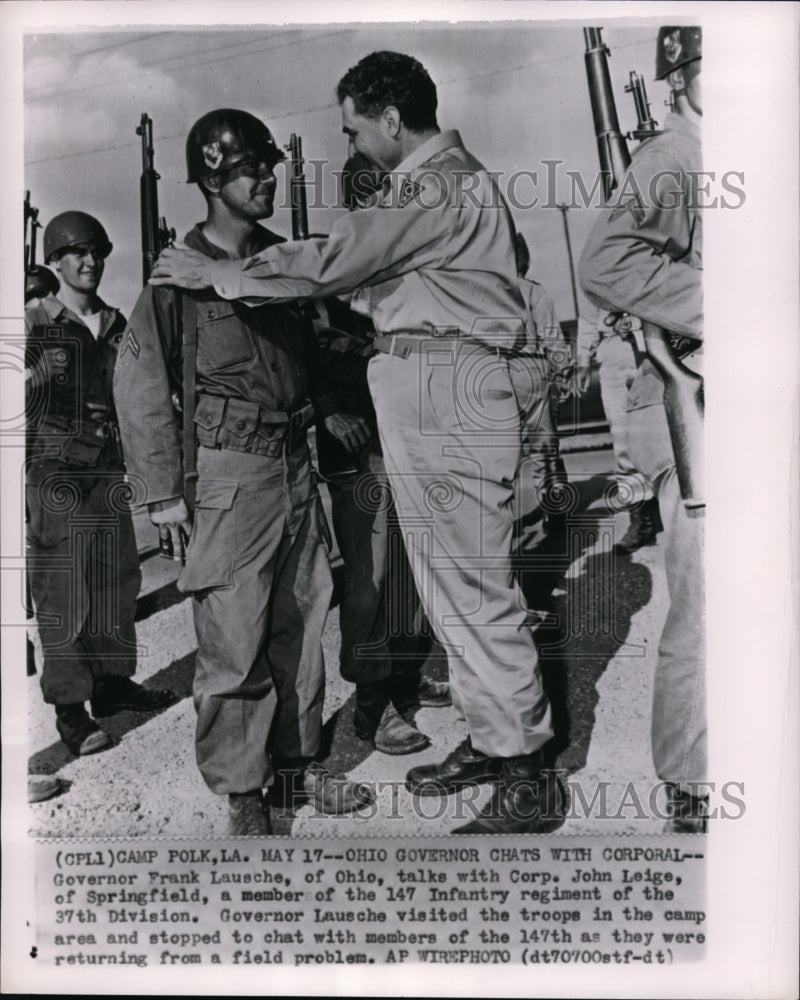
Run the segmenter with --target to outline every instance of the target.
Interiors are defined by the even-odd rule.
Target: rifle
[[[142,241],[143,273],[143,284],[147,284],[157,257],[163,248],[172,244],[176,234],[174,228],[169,228],[164,217],[159,217],[158,208],[157,182],[160,178],[154,167],[153,135],[152,130],[153,122],[147,114],[143,113],[135,132],[142,138],[142,172],[140,183],[141,233]]]
[[[681,362],[673,347],[670,331],[648,322],[642,322],[646,354],[665,384],[664,403],[682,500],[687,509],[704,506],[703,475],[703,424],[704,412],[703,379]],[[604,193],[607,201],[632,161],[627,142],[628,138],[643,139],[659,134],[656,121],[652,118],[643,80],[633,71],[630,75],[630,83],[625,89],[633,95],[638,119],[637,129],[624,136],[620,130],[608,66],[609,50],[601,38],[601,28],[584,28],[585,62],[601,170],[604,175]]]
[[[31,299],[44,297],[50,293],[57,293],[60,287],[59,282],[55,275],[48,267],[36,265],[37,230],[41,228],[41,224],[38,220],[39,209],[32,206],[30,200],[30,190],[25,193],[24,206],[24,244],[25,304]],[[28,242],[29,234],[30,226],[30,243]]]
[[[292,132],[290,142],[285,148],[289,151],[291,160],[290,195],[292,219],[292,235],[294,240],[304,240],[309,239],[308,217],[306,191],[306,182],[303,170],[304,164],[302,153],[302,138]]]
[[[143,273],[143,285],[147,284],[158,256],[164,247],[172,245],[176,235],[174,228],[168,228],[165,217],[159,215],[157,185],[160,176],[154,168],[154,158],[152,120],[147,113],[142,113],[140,123],[136,130],[142,141],[142,172],[140,180],[140,206]],[[174,553],[171,536],[162,536],[159,530],[159,553],[163,558],[173,559]],[[189,440],[186,429],[187,409],[184,398],[183,414],[184,426],[183,438],[184,444],[184,465],[186,464],[187,444]],[[193,424],[190,429],[191,441],[189,451],[193,456],[194,442],[194,429]]]

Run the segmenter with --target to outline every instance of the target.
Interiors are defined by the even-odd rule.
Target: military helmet
[[[113,248],[104,228],[96,218],[82,211],[67,211],[56,216],[47,225],[44,232],[44,258],[47,263],[57,254],[78,245],[91,244],[100,256],[104,258],[110,254]]]
[[[369,159],[361,153],[356,153],[345,162],[342,169],[341,180],[343,206],[350,210],[368,205],[375,194],[381,190],[385,174],[375,168]]]
[[[270,167],[285,158],[266,125],[256,117],[244,111],[235,109],[217,109],[202,116],[191,128],[186,143],[187,179],[189,183],[195,183],[224,172],[242,163],[251,162],[266,162]]]
[[[672,72],[702,57],[702,29],[698,27],[662,27],[659,31],[657,45],[655,80],[662,80]]]

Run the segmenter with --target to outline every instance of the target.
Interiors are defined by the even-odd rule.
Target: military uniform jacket
[[[293,242],[264,251],[247,260],[220,263],[214,270],[214,286],[225,299],[319,297],[355,292],[351,303],[355,311],[370,316],[378,334],[419,334],[429,336],[450,331],[506,349],[521,348],[533,334],[518,287],[511,216],[495,182],[482,164],[465,149],[457,131],[445,131],[429,138],[388,175],[375,206],[347,214],[336,220],[328,238]]]
[[[196,304],[197,358],[195,423],[201,445],[215,440],[215,446],[278,455],[287,415],[305,404],[309,391],[308,359],[313,349],[313,336],[296,306],[267,304],[252,308],[222,299],[214,292],[185,293],[169,287],[147,286],[139,297],[126,330],[115,374],[114,389],[128,471],[143,479],[148,504],[179,498],[183,494],[181,432],[181,417],[173,405],[172,394],[181,391],[182,376],[183,296],[191,294]],[[206,240],[199,224],[186,236],[185,244],[213,258],[227,258],[227,253]],[[265,247],[283,241],[278,235],[258,226],[256,241]],[[284,414],[283,429],[277,418]]]
[[[30,301],[25,311],[26,341],[25,365],[35,373],[43,369],[45,348],[62,356],[63,369],[40,385],[34,377],[26,385],[27,453],[30,460],[57,460],[78,468],[94,467],[101,460],[107,464],[120,464],[121,456],[116,445],[116,419],[112,390],[113,373],[118,349],[125,327],[125,320],[120,312],[101,301],[99,331],[97,340],[81,318],[54,296]]]
[[[643,143],[635,152],[630,168],[612,199],[612,205],[593,227],[580,260],[581,283],[588,297],[603,309],[625,312],[686,337],[703,340],[701,194],[697,191],[702,169],[700,131],[697,123],[673,112],[667,116],[663,133]],[[650,363],[645,362],[629,396],[629,409],[654,404],[663,399],[663,384]]]

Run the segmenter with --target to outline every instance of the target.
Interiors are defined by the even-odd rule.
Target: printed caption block
[[[37,842],[37,962],[59,967],[84,966],[282,965],[293,967],[384,963],[617,965],[668,964],[703,958],[706,937],[704,836],[596,838],[496,837],[454,844],[453,840],[334,842],[323,844],[278,838],[260,840],[117,842]]]

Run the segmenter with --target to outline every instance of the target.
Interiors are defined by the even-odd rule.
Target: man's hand
[[[162,550],[171,551],[173,560],[183,562],[185,558],[185,548],[191,536],[192,526],[191,519],[184,500],[180,499],[176,504],[164,510],[149,512],[151,523],[158,527]]]
[[[575,382],[576,392],[578,396],[584,395],[589,388],[591,380],[591,366],[587,365],[585,366],[579,365],[576,371]]]
[[[365,446],[371,436],[369,428],[364,419],[354,414],[346,413],[334,413],[324,419],[325,429],[350,452],[356,453]]]
[[[191,249],[174,247],[162,250],[154,266],[149,283],[156,285],[171,285],[189,289],[200,289],[211,287],[213,283],[211,276],[214,261],[205,255]]]

